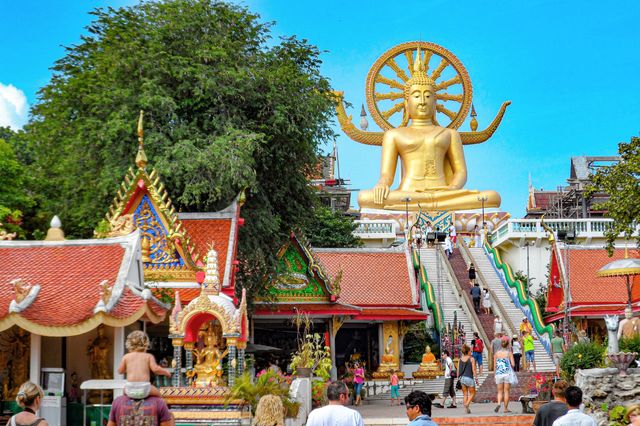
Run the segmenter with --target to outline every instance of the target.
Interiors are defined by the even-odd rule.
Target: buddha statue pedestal
[[[404,378],[404,374],[401,370],[393,355],[386,354],[382,356],[382,362],[376,371],[371,375],[375,379],[389,379],[395,371],[399,379]]]
[[[439,365],[435,357],[431,351],[428,345],[425,352],[422,357],[422,361],[417,371],[412,374],[413,378],[422,379],[434,379],[444,374]]]

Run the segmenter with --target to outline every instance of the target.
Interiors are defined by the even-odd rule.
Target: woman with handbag
[[[495,380],[497,387],[497,405],[494,410],[496,413],[499,411],[501,403],[504,402],[504,413],[512,413],[508,408],[510,393],[510,388],[512,384],[517,384],[517,379],[512,366],[515,364],[513,354],[509,349],[509,340],[504,338],[501,342],[501,348],[494,354],[495,372]]]
[[[471,351],[468,345],[464,344],[461,349],[462,355],[458,361],[458,367],[459,377],[458,381],[463,393],[463,401],[467,414],[471,414],[470,405],[474,398],[476,393],[476,385],[477,381],[476,364],[475,359],[470,355]]]

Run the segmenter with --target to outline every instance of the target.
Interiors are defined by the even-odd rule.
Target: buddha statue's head
[[[422,63],[420,49],[418,48],[413,66],[413,72],[411,78],[404,83],[404,112],[401,126],[407,126],[409,119],[414,119],[424,120],[431,119],[432,123],[437,125],[435,114],[436,114],[436,83],[426,74],[424,65]]]
[[[429,345],[428,344],[425,348],[425,353],[429,354],[430,352],[431,354],[431,349]]]

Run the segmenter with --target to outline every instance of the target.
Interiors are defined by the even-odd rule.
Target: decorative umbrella
[[[613,261],[602,267],[597,273],[598,276],[603,277],[613,277],[622,276],[626,277],[626,281],[628,297],[628,307],[631,308],[632,288],[633,283],[629,277],[636,275],[640,275],[640,259],[636,258],[628,258],[628,254],[625,247],[625,258]]]

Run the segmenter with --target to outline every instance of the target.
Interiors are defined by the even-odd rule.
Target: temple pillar
[[[244,342],[239,342],[238,345],[238,376],[242,376],[244,374],[245,370],[246,359],[245,358],[245,350],[247,344],[245,340]]]
[[[118,368],[121,361],[125,354],[125,332],[124,327],[113,327],[113,375],[114,379],[123,379],[124,375],[118,373]]]
[[[183,338],[172,338],[172,342],[174,350],[174,353],[172,365],[173,369],[172,380],[172,386],[177,387],[182,386],[181,374],[182,364],[182,354]]]
[[[190,370],[193,369],[193,355],[194,343],[192,342],[186,342],[184,343],[185,355],[185,366],[186,370]]]
[[[237,362],[236,355],[236,345],[230,345],[228,355],[229,355],[228,374],[228,386],[233,387],[235,383],[236,373]]]
[[[41,355],[41,336],[33,333],[30,333],[30,354],[29,377],[31,382],[35,384],[40,384]]]

